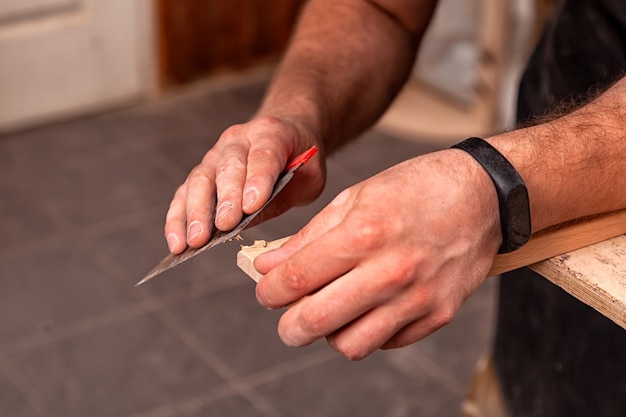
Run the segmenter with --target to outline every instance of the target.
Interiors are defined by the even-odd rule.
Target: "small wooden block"
[[[285,237],[280,239],[269,242],[262,240],[256,240],[252,246],[242,246],[237,255],[237,266],[241,269],[251,278],[257,283],[262,276],[254,267],[254,259],[259,255],[268,251],[279,248],[283,243],[289,239],[289,237]]]

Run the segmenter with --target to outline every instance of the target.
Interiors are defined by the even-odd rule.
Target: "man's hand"
[[[449,322],[462,302],[481,284],[491,266],[501,241],[497,198],[491,179],[470,156],[461,151],[448,150],[407,161],[342,192],[300,232],[279,249],[256,258],[255,266],[264,276],[256,287],[259,303],[269,308],[279,308],[311,294],[285,312],[279,323],[279,335],[288,346],[303,346],[325,336],[332,347],[351,359],[360,359],[377,349],[399,347],[415,342]]]
[[[208,151],[199,165],[194,168],[176,192],[166,216],[165,235],[170,251],[175,254],[182,252],[188,245],[195,248],[203,245],[210,239],[213,223],[220,230],[230,230],[238,224],[244,213],[249,214],[259,209],[269,198],[277,178],[291,158],[314,145],[320,147],[320,142],[307,127],[292,120],[269,117],[261,117],[244,124],[232,126],[223,133],[213,148]],[[262,220],[275,216],[296,205],[308,203],[318,196],[323,187],[325,179],[324,156],[319,155],[300,169],[291,182],[262,213]]]

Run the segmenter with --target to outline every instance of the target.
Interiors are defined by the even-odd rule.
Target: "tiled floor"
[[[379,352],[360,362],[351,363],[320,342],[297,350],[283,346],[275,333],[279,312],[269,312],[256,305],[253,283],[234,264],[238,244],[225,244],[178,267],[146,285],[134,289],[135,282],[167,252],[161,233],[164,214],[174,189],[225,127],[250,116],[260,99],[267,80],[255,76],[225,85],[198,85],[154,103],[0,138],[0,416],[116,417],[283,416],[457,416],[476,360],[488,347],[492,322],[494,281],[489,281],[467,302],[450,325],[424,341],[400,350]],[[329,160],[329,188],[315,205],[295,210],[243,234],[246,239],[274,239],[294,232],[341,189],[401,159],[435,149],[433,145],[403,141],[371,131]]]

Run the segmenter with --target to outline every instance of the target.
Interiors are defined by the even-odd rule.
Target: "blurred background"
[[[162,233],[164,216],[173,191],[227,126],[247,120],[255,111],[305,0],[0,0],[0,416],[118,416],[460,416],[477,360],[489,352],[497,280],[489,279],[465,304],[450,325],[425,340],[403,349],[378,353],[352,364],[321,342],[302,349],[288,349],[281,344],[275,331],[280,312],[269,312],[256,305],[253,282],[235,267],[239,243],[223,244],[139,288],[133,285],[167,253]],[[275,239],[296,232],[339,191],[403,159],[440,149],[471,135],[485,135],[513,125],[515,105],[515,87],[526,57],[552,4],[546,0],[442,0],[410,81],[377,126],[329,159],[329,185],[320,199],[309,207],[297,209],[242,234],[248,245],[255,239]]]

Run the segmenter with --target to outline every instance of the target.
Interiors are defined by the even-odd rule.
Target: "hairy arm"
[[[535,231],[572,219],[619,209],[626,207],[626,78],[622,78],[603,94],[581,108],[549,122],[491,137],[490,142],[505,154],[522,175],[528,185],[533,227]]]
[[[292,157],[316,144],[320,149],[320,155],[300,170],[297,177],[263,212],[264,219],[277,215],[295,205],[311,202],[321,192],[325,179],[324,156],[374,123],[384,110],[405,81],[413,64],[416,49],[430,19],[436,2],[432,0],[312,0],[306,5],[291,43],[257,114],[250,122],[228,128],[190,174],[175,194],[166,217],[165,234],[171,252],[180,254],[187,246],[200,247],[210,238],[213,223],[221,230],[231,230],[240,220],[243,214],[255,212],[267,201],[277,177]]]
[[[501,242],[496,195],[493,185],[483,169],[472,157],[457,148],[417,157],[395,166],[343,192],[305,227],[279,249],[255,259],[255,268],[264,275],[257,286],[257,296],[261,304],[274,308],[287,305],[308,294],[313,294],[286,311],[279,322],[279,333],[286,344],[293,346],[305,345],[325,336],[331,346],[351,359],[359,359],[379,348],[400,347],[422,339],[448,322],[461,304],[484,280]],[[597,99],[567,115],[543,124],[494,136],[488,140],[508,158],[524,178],[529,190],[533,227],[536,231],[571,219],[626,207],[626,79],[622,79]]]
[[[330,151],[368,127],[382,114],[407,78],[414,62],[416,50],[433,12],[436,2],[419,0],[406,1],[396,0],[314,0],[307,5],[288,50],[258,114],[272,116],[295,117],[307,123]]]

